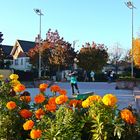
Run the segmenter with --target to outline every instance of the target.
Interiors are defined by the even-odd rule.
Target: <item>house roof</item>
[[[17,40],[20,45],[22,48],[24,52],[28,52],[31,48],[35,47],[35,42],[22,40]]]
[[[11,49],[12,51],[13,46],[7,45],[2,45],[0,46],[5,54],[6,55],[10,55]]]

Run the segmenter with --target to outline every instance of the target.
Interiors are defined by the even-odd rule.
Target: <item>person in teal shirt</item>
[[[75,93],[75,88],[77,91],[76,95],[77,94],[79,94],[79,89],[77,83],[77,73],[78,72],[74,71],[70,73],[69,74],[70,78],[70,82],[72,91],[72,95],[76,94]]]

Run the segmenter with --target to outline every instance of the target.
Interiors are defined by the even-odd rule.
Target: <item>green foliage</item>
[[[116,109],[113,109],[109,107],[102,105],[104,104],[98,103],[94,103],[89,110],[89,115],[91,116],[93,125],[92,126],[92,130],[91,130],[93,133],[92,139],[95,140],[105,140],[110,139],[114,137],[113,132],[114,134],[114,128],[115,130],[115,136],[117,132],[117,135],[119,131],[121,131],[118,126],[119,126],[120,122],[119,123],[119,118],[116,117],[117,111],[116,113]],[[114,125],[117,124],[117,126]]]
[[[79,61],[78,66],[79,66],[84,69],[88,71],[89,71],[93,70],[97,72],[98,71],[102,70],[103,66],[107,63],[108,57],[107,49],[106,49],[104,45],[100,44],[96,44],[94,43],[91,45],[89,44],[82,48],[81,49],[78,55],[78,59]]]
[[[27,136],[27,132],[24,131],[22,126],[24,121],[21,117],[18,112],[20,110],[12,110],[12,111],[7,109],[6,107],[6,103],[9,101],[15,101],[18,106],[23,107],[27,105],[23,103],[21,104],[19,100],[19,97],[15,95],[14,91],[10,90],[12,89],[10,81],[6,80],[7,81],[1,81],[0,94],[0,139],[7,140],[13,140],[11,139],[18,140],[25,140],[25,138],[29,137]]]
[[[116,96],[111,94],[107,94],[102,97],[98,95],[91,95],[87,97],[84,101],[78,100],[68,99],[66,95],[55,96],[58,94],[53,95],[51,98],[45,95],[44,89],[46,85],[44,84],[40,85],[40,94],[36,95],[35,102],[31,104],[27,104],[26,102],[20,100],[20,93],[16,93],[13,91],[13,87],[10,81],[1,81],[0,92],[0,139],[7,140],[30,140],[29,135],[31,138],[30,131],[38,129],[43,133],[36,139],[41,140],[127,140],[138,140],[140,136],[140,120],[139,115],[136,110],[129,106],[127,109],[123,110],[123,118],[120,110],[118,109]],[[32,115],[28,119],[22,118],[19,114],[20,109],[27,109],[31,111]],[[11,110],[6,106],[8,101],[14,101],[17,106]],[[30,119],[34,124],[26,124]],[[58,86],[54,86],[54,89],[58,89]],[[62,89],[56,92],[60,92],[62,93]],[[25,124],[27,129],[23,128]],[[36,116],[39,115],[39,117]]]
[[[49,140],[80,140],[81,136],[81,130],[83,126],[82,124],[83,124],[80,119],[80,117],[77,112],[75,112],[71,110],[67,107],[64,105],[62,105],[56,112],[54,116],[46,117],[43,118],[42,122],[44,123],[47,123],[47,125],[45,124],[46,128],[45,127],[46,131],[43,136],[44,139]],[[54,119],[51,118],[55,117],[54,118]],[[42,123],[41,126],[43,126]]]

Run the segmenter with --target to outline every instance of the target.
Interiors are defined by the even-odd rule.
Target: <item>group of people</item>
[[[115,73],[113,70],[109,70],[111,71],[106,72],[107,79],[109,83],[113,82],[114,81]]]
[[[75,70],[71,71],[68,75],[70,76],[70,82],[72,91],[72,95],[79,94],[79,89],[77,84],[77,80],[78,72]],[[107,78],[109,83],[112,82],[113,82],[114,78],[115,71],[114,73],[113,69],[111,72],[111,70],[107,72],[106,75],[107,77],[105,78]],[[94,83],[95,79],[95,73],[96,72],[92,71],[90,73],[91,82],[92,80]],[[85,72],[86,72],[85,70],[84,75],[87,76]],[[85,80],[83,81],[85,81],[87,77],[85,77]],[[76,89],[76,93],[75,91]]]

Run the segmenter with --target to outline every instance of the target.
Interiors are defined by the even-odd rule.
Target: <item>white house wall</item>
[[[29,57],[21,57],[16,59],[15,60],[14,58],[13,63],[10,67],[16,70],[29,71],[31,71],[32,66],[29,62]]]

